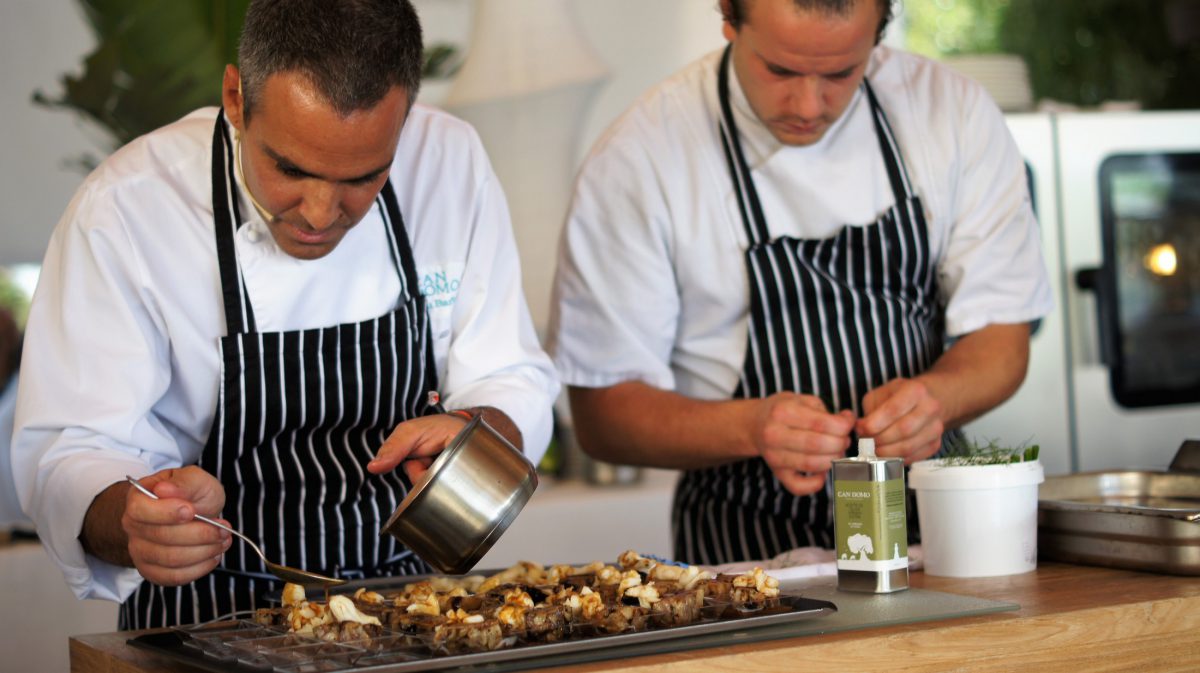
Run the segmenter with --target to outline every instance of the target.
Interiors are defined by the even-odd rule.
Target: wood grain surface
[[[913,587],[1020,604],[1020,610],[979,616],[847,631],[538,670],[549,672],[594,671],[633,673],[823,672],[906,673],[955,671],[1008,672],[1044,671],[1065,673],[1133,671],[1194,672],[1200,670],[1200,578],[1163,575],[1045,562],[1033,573],[997,578],[973,579],[936,578],[915,571],[911,581]],[[74,637],[70,641],[71,670],[80,673],[141,673],[149,671],[184,672],[192,669],[125,643],[134,633],[109,633]]]

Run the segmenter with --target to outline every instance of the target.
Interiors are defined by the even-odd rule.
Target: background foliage
[[[1006,52],[1021,55],[1028,66],[1035,100],[1049,99],[1084,106],[1094,106],[1106,101],[1138,101],[1144,109],[1200,109],[1200,0],[902,0],[902,14],[907,24],[906,44],[911,50],[934,57],[958,54]]]
[[[52,95],[39,90],[32,95],[35,102],[43,106],[74,111],[93,122],[107,134],[111,151],[136,137],[178,119],[200,107],[220,104],[220,83],[226,63],[236,63],[237,40],[249,0],[78,0],[98,45],[84,60],[81,74],[65,74],[60,78],[62,92]],[[425,76],[447,77],[457,68],[456,49],[443,43],[428,46],[425,57]],[[95,156],[85,155],[77,161],[88,170],[99,162]]]

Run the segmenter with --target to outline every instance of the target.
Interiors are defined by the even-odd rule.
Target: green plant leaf
[[[64,75],[62,94],[56,97],[37,91],[33,100],[40,105],[74,110],[109,132],[112,150],[136,137],[171,122],[203,106],[219,104],[221,78],[225,65],[234,59],[237,39],[248,0],[79,0],[98,43],[94,51],[85,58],[82,75]]]
[[[135,138],[174,121],[202,107],[220,104],[222,78],[225,66],[236,61],[237,44],[248,0],[78,0],[98,44],[84,60],[82,74],[61,76],[61,94],[51,95],[40,90],[33,92],[33,102],[44,107],[74,111],[109,134],[111,151]],[[449,77],[458,67],[456,47],[444,44],[429,45],[423,69],[426,76]],[[76,158],[76,164],[89,168],[96,163],[91,156]]]
[[[980,440],[976,438],[968,438],[962,433],[951,434],[947,452],[941,458],[935,458],[947,466],[1006,464],[1037,461],[1038,445],[1023,444],[1017,447],[1003,447],[996,439]]]

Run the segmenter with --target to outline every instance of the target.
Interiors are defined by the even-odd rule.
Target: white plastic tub
[[[992,465],[947,466],[937,459],[914,463],[909,474],[909,484],[916,492],[925,570],[930,575],[954,577],[984,577],[1017,574],[1035,570],[1037,560],[1037,529],[1038,485],[1045,480],[1043,469],[1038,461]]]

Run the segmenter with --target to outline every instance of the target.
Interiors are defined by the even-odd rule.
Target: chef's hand
[[[833,460],[843,457],[850,444],[850,434],[855,422],[853,412],[845,410],[836,414],[829,413],[823,402],[817,397],[785,392],[766,397],[757,408],[754,431],[754,440],[759,453],[785,488],[794,495],[810,494],[822,489]]]
[[[400,464],[411,481],[415,481],[432,463],[433,459],[462,429],[468,421],[461,416],[452,414],[436,414],[414,418],[399,424],[380,448],[375,458],[368,463],[367,470],[378,475],[392,470]]]
[[[155,500],[132,488],[128,488],[121,524],[128,538],[128,551],[134,565],[146,580],[159,585],[172,586],[185,584],[211,573],[231,543],[231,535],[225,531],[192,518],[196,513],[216,519],[223,507],[225,498],[224,488],[215,477],[195,465],[181,468],[164,470],[140,479],[140,483],[161,499]]]
[[[897,378],[867,393],[863,400],[863,417],[855,424],[859,437],[874,438],[877,455],[883,457],[899,457],[910,463],[930,457],[939,449],[944,428],[941,403],[933,396],[927,386],[917,379]]]

